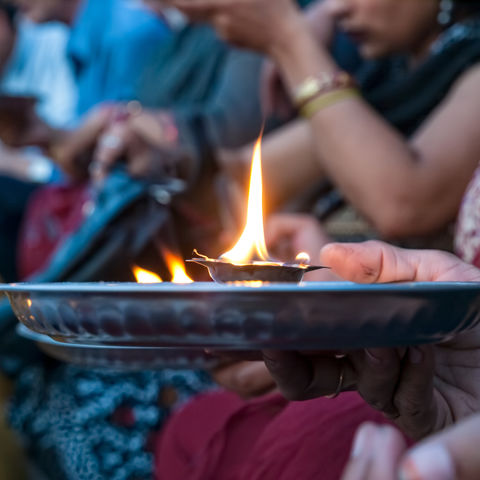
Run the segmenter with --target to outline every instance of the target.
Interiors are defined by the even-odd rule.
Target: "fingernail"
[[[456,476],[454,464],[449,452],[445,447],[439,444],[434,444],[414,448],[403,463],[400,471],[399,480],[454,480]]]
[[[414,364],[418,364],[422,363],[424,356],[423,352],[417,347],[411,347],[410,346],[408,355],[410,363]]]
[[[353,445],[351,451],[351,457],[354,458],[360,456],[368,449],[366,448],[371,441],[375,434],[376,427],[371,424],[363,424],[357,431],[354,438]]]

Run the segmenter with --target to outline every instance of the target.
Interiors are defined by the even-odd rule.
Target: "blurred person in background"
[[[138,87],[146,66],[159,45],[169,37],[169,30],[164,21],[151,13],[140,1],[126,0],[107,0],[100,2],[92,0],[17,0],[17,4],[22,12],[36,23],[58,21],[68,25],[71,29],[67,47],[67,54],[73,65],[78,92],[77,115],[83,115],[91,108],[105,101],[135,100],[138,95]]]
[[[42,144],[49,136],[52,128],[65,127],[73,121],[76,98],[76,89],[71,68],[66,56],[67,27],[57,24],[36,25],[26,18],[16,15],[17,11],[11,4],[2,2],[0,6],[5,21],[1,23],[0,30],[4,38],[1,43],[3,64],[0,80],[0,138],[6,142],[0,144],[0,232],[0,273],[6,281],[13,281],[16,277],[14,255],[19,225],[23,214],[24,206],[40,183],[49,181],[54,176],[54,167],[39,147],[32,146],[18,149],[17,145]]]
[[[63,141],[87,109],[105,101],[134,100],[138,95],[138,85],[152,54],[169,35],[168,29],[164,22],[139,3],[122,0],[99,2],[83,0],[53,1],[16,2],[22,14],[15,23],[13,16],[14,7],[8,6],[8,22],[5,27],[12,40],[4,45],[15,44],[7,49],[11,53],[0,84],[1,91],[9,95],[31,96],[37,100],[36,116],[31,104],[10,99],[4,108],[5,126],[2,130],[4,139],[8,136],[15,147],[22,145],[40,145],[42,150],[30,148],[21,151],[2,146],[2,162],[6,174],[0,178],[0,190],[3,196],[0,205],[4,211],[0,214],[2,251],[0,257],[0,273],[6,281],[15,281],[18,277],[15,264],[17,237],[25,206],[40,183],[62,178],[52,146]],[[14,132],[7,136],[5,129],[10,129],[13,117],[23,124]]]
[[[271,182],[272,201],[281,204],[315,187],[327,177],[353,208],[329,219],[328,232],[338,239],[362,239],[380,236],[414,246],[428,245],[452,250],[451,224],[458,211],[462,195],[475,168],[478,155],[478,142],[474,127],[479,109],[465,100],[474,96],[479,48],[479,3],[474,1],[426,2],[419,24],[410,24],[411,34],[416,29],[422,32],[414,42],[403,42],[407,23],[415,16],[414,12],[394,12],[398,5],[387,4],[380,6],[373,2],[329,0],[317,3],[323,28],[312,29],[311,19],[302,17],[292,2],[281,2],[283,15],[275,17],[272,11],[262,17],[265,5],[246,1],[238,7],[249,19],[249,25],[231,3],[201,1],[173,3],[193,18],[210,19],[225,38],[267,53],[276,65],[276,76],[282,78],[290,104],[307,117],[264,139],[264,168]],[[359,89],[325,85],[310,98],[302,95],[323,76],[326,84],[344,69],[329,55],[326,47],[331,38],[329,24],[345,32],[357,45],[364,62],[352,72]],[[277,34],[263,28],[265,36],[255,34],[251,24],[258,25],[259,18],[278,19],[278,29],[292,29],[292,34],[282,31]],[[370,16],[393,16],[397,14],[405,16],[404,27],[388,31],[387,23],[379,20],[374,26]],[[227,156],[227,165],[242,164],[244,173],[249,163],[249,148],[245,148],[236,159]],[[319,203],[316,213],[321,216],[337,205],[338,194]],[[323,102],[350,93],[355,97],[321,108]],[[294,38],[295,56],[282,39],[287,36]],[[241,168],[231,168],[233,177],[242,178]],[[320,105],[318,115],[313,107]]]

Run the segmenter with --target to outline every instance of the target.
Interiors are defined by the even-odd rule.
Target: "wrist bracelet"
[[[317,96],[306,102],[300,110],[300,115],[310,120],[316,113],[325,108],[346,99],[360,97],[360,92],[354,88],[343,88],[324,93]]]
[[[311,100],[321,95],[334,90],[353,88],[357,87],[356,83],[352,76],[343,71],[336,71],[338,72],[329,73],[325,72],[317,77],[309,77],[303,81],[301,85],[293,92],[293,101],[297,108],[300,109]]]

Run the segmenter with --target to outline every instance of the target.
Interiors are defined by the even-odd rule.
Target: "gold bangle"
[[[360,93],[357,89],[351,88],[344,89],[341,89],[328,92],[313,98],[302,107],[300,111],[300,115],[308,119],[314,116],[317,112],[341,101],[351,98],[360,97]]]
[[[311,100],[325,93],[335,90],[350,88],[356,88],[356,83],[352,76],[343,71],[339,71],[331,73],[324,72],[317,77],[310,76],[305,79],[293,93],[293,101],[297,108],[300,109]]]

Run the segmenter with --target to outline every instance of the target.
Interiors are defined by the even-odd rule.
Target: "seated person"
[[[19,279],[15,266],[17,235],[24,210],[32,192],[37,189],[39,176],[43,175],[42,180],[58,179],[61,175],[53,175],[53,167],[46,159],[44,154],[56,161],[54,151],[48,147],[64,136],[62,132],[76,123],[84,111],[99,102],[110,100],[133,100],[138,94],[138,85],[153,54],[170,35],[165,22],[149,11],[146,7],[122,0],[109,0],[105,2],[74,0],[46,2],[37,0],[25,2],[17,2],[22,11],[31,21],[21,17],[13,55],[4,73],[2,89],[10,94],[34,95],[40,97],[38,114],[48,123],[43,123],[36,118],[15,136],[15,146],[39,144],[45,152],[27,150],[22,158],[21,164],[10,168],[0,180],[0,191],[9,198],[11,191],[17,189],[15,200],[2,200],[1,205],[5,210],[0,217],[3,226],[0,241],[4,245],[0,257],[0,271],[7,282]],[[19,158],[16,152],[5,147],[2,152],[5,165],[10,165]],[[50,22],[61,22],[72,28],[56,25]],[[42,26],[30,22],[49,22]],[[70,62],[74,64],[73,71]]]
[[[67,47],[68,56],[73,64],[78,91],[78,101],[75,113],[80,116],[99,103],[107,101],[130,100],[137,99],[139,83],[145,71],[145,67],[160,44],[169,37],[169,31],[164,21],[152,13],[139,2],[131,2],[127,0],[108,0],[100,2],[89,0],[58,0],[47,2],[40,0],[18,0],[17,2],[25,15],[38,23],[57,21],[70,26],[71,32]]]
[[[74,122],[77,97],[75,82],[72,69],[66,55],[67,42],[69,37],[69,29],[64,25],[52,22],[40,25],[19,14],[15,19],[15,44],[2,75],[0,82],[0,93],[7,95],[31,96],[37,99],[36,111],[39,117],[51,127],[64,128]]]
[[[317,79],[320,74],[335,84],[339,68],[326,49],[324,39],[320,42],[313,36],[304,19],[291,1],[280,3],[281,14],[267,11],[264,2],[249,2],[235,9],[236,2],[212,4],[209,0],[192,2],[179,0],[173,3],[190,15],[210,19],[224,37],[232,41],[267,53],[277,65],[292,100],[308,118],[282,130],[270,147],[268,138],[264,146],[265,178],[272,178],[272,202],[288,200],[326,177],[339,189],[350,204],[385,238],[402,239],[428,236],[447,228],[457,214],[462,196],[478,160],[479,154],[475,127],[479,105],[462,106],[478,86],[479,32],[477,3],[457,1],[444,12],[445,4],[430,0],[419,6],[418,2],[387,2],[373,8],[360,1],[345,3],[325,0],[322,5],[324,16],[328,16],[355,41],[365,63],[354,72],[361,94],[348,83],[331,91]],[[308,99],[301,96],[314,78],[315,92]],[[249,154],[242,154],[243,163],[249,162]],[[284,38],[292,38],[292,43],[285,44]],[[395,30],[391,25],[391,18],[395,18]]]
[[[16,11],[9,3],[0,2],[0,33],[3,37],[0,55],[2,59],[0,85],[0,91],[3,95],[0,101],[0,138],[12,145],[42,143],[50,134],[48,123],[54,126],[65,126],[73,119],[75,96],[75,88],[71,72],[65,57],[66,31],[63,26],[50,24],[39,27],[24,18],[15,17]],[[16,280],[14,251],[17,241],[18,226],[22,217],[24,206],[39,183],[51,180],[53,176],[53,168],[50,162],[38,148],[13,148],[0,141],[0,184],[0,232],[0,275],[7,281]],[[30,98],[17,98],[16,95]],[[35,99],[38,99],[35,110]]]

